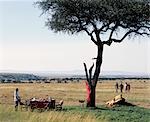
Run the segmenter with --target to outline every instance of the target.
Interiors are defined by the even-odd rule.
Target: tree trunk
[[[97,46],[98,48],[98,52],[96,60],[96,65],[94,74],[92,78],[91,79],[92,73],[92,69],[94,65],[90,68],[89,73],[89,77],[87,71],[86,64],[84,63],[86,75],[87,81],[86,86],[88,83],[87,92],[87,107],[95,107],[95,103],[96,99],[95,101],[96,93],[96,87],[97,83],[100,73],[101,66],[102,62],[103,46],[102,44]]]
[[[93,87],[90,89],[89,100],[87,102],[87,107],[95,107],[95,95],[96,97],[95,91],[95,87]]]
[[[95,86],[96,88],[97,83],[100,73],[101,66],[102,62],[103,48],[103,47],[102,43],[101,45],[98,45],[98,49],[96,61],[96,66],[95,71],[93,77],[93,83],[92,81],[93,86]]]

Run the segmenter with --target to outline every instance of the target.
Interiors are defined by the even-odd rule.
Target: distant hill
[[[38,80],[42,78],[42,77],[36,75],[30,74],[16,73],[0,73],[0,81],[3,82],[10,82],[17,81],[15,82],[30,80]]]
[[[57,71],[53,72],[54,71],[41,72],[37,72],[21,73],[0,73],[0,82],[17,82],[30,81],[34,80],[35,81],[40,81],[40,80],[44,81],[54,79],[67,79],[65,78],[73,79],[71,78],[76,79],[86,79],[84,72],[85,71],[75,70],[74,71],[70,71],[64,72],[66,71],[59,71],[61,72]],[[123,72],[102,72],[100,76],[101,79],[109,79],[107,80],[112,79],[150,79],[150,75],[149,74],[139,73]]]
[[[85,74],[84,71],[78,70],[75,70],[71,71],[54,71],[40,72],[34,73],[40,76],[43,76],[51,78],[66,78],[64,77],[73,78],[85,78]],[[131,72],[115,71],[102,71],[100,75],[100,78],[150,78],[150,74],[146,73],[137,73]]]

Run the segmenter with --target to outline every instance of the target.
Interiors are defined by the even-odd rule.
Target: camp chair
[[[62,109],[63,101],[62,99],[61,101],[58,102],[60,103],[56,103],[55,108],[57,110],[61,110]]]
[[[21,100],[20,102],[20,106],[21,112],[24,107],[27,112],[28,109],[28,105],[27,107],[26,100],[24,104]]]

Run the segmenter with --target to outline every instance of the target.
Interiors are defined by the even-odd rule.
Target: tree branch
[[[114,27],[111,28],[110,36],[109,37],[108,41],[104,41],[101,43],[106,44],[109,46],[111,45],[112,41],[111,39],[116,28],[118,27],[119,23],[120,22],[116,22],[116,25],[115,23]]]
[[[120,43],[121,42],[130,34],[134,31],[129,31],[120,39],[116,39],[112,38],[111,41]]]
[[[111,24],[111,22],[107,22],[109,23],[103,24],[104,25],[100,27],[102,28],[98,29],[99,33],[102,32],[106,32],[111,28],[109,27]],[[105,29],[105,30],[104,31],[104,29]]]
[[[138,32],[143,28],[145,28],[149,30],[150,28],[146,26],[138,26],[140,27],[136,27],[136,29],[130,29],[129,31],[124,34],[124,36],[120,39],[118,39],[112,38],[112,33],[115,31],[111,30],[114,31],[110,33],[110,36],[108,40],[107,41],[103,41],[102,43],[107,45],[110,46],[112,42],[118,42],[119,43],[123,41],[126,37],[132,33],[136,33],[135,34],[143,36],[144,35],[150,36],[150,33],[144,31],[142,32]],[[122,27],[122,26],[121,25],[121,27]],[[124,27],[125,27],[125,26],[124,25]]]
[[[94,66],[94,62],[93,65],[90,67],[89,72],[89,81],[91,81],[92,74],[92,70]]]
[[[94,43],[94,44],[98,45],[98,44],[97,40],[96,42],[92,34],[90,34],[91,39]]]
[[[85,28],[82,29],[90,36],[93,43],[97,45],[98,45],[97,41],[95,40],[92,34],[93,34],[94,30],[90,33],[91,32],[87,32],[89,31]]]
[[[89,79],[88,74],[87,67],[85,63],[82,64],[84,64],[85,72],[88,84],[89,84],[90,87],[91,85],[91,81]]]
[[[150,36],[150,33],[142,32],[134,32],[137,34],[142,36],[145,35]]]
[[[84,30],[91,38],[91,39],[93,42],[93,43],[97,45],[97,41],[94,39],[93,35],[92,35],[95,30],[94,30],[91,32],[89,32],[87,28],[83,27],[87,24],[83,25],[82,24],[80,17],[77,17],[79,22],[80,28],[80,30]]]

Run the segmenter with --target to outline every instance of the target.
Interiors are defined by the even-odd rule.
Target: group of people
[[[125,83],[123,86],[122,81],[119,85],[118,82],[116,82],[115,87],[116,92],[118,92],[119,89],[122,94],[123,90],[123,88],[125,92],[129,92],[130,90],[130,84],[126,82]]]

